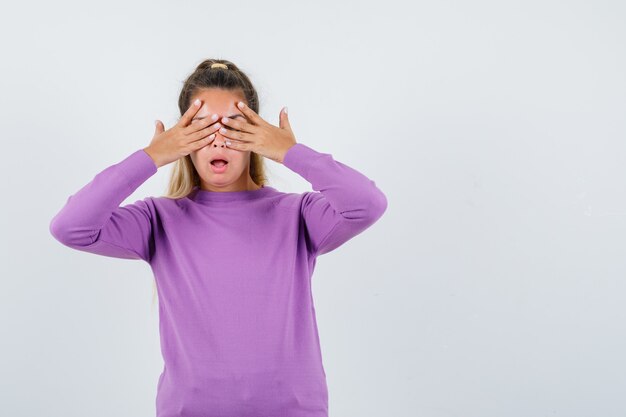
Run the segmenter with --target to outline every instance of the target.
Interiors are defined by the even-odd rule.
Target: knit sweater
[[[150,265],[156,281],[159,304],[159,327],[163,368],[156,389],[156,417],[328,417],[328,393],[311,288],[311,280],[317,257],[337,248],[375,223],[387,209],[387,198],[369,177],[333,158],[331,154],[319,152],[301,143],[295,143],[285,154],[283,164],[309,182],[314,190],[301,193],[285,193],[267,185],[259,189],[229,192],[207,191],[197,186],[184,198],[150,197],[122,206],[122,202],[158,170],[156,164],[143,149],[136,150],[120,162],[106,168],[70,197],[50,222],[50,233],[62,244],[73,249],[110,257],[143,260]]]

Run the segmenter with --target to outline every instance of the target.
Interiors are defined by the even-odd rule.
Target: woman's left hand
[[[297,143],[291,128],[285,108],[282,109],[279,116],[279,128],[267,122],[248,106],[244,102],[239,102],[238,107],[247,119],[230,119],[222,118],[221,122],[230,129],[221,128],[219,132],[225,138],[227,146],[232,149],[244,151],[251,151],[273,160],[277,162],[282,163],[287,150]]]

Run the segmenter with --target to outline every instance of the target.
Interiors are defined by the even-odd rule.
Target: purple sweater
[[[143,148],[105,169],[69,198],[50,224],[50,232],[61,243],[71,248],[105,256],[146,261],[153,271],[158,290],[161,351],[165,363],[157,385],[156,403],[157,417],[191,416],[218,417],[328,417],[328,393],[321,353],[311,286],[311,279],[317,257],[338,247],[375,223],[387,209],[387,198],[374,182],[359,172],[301,143],[297,143],[287,151],[283,164],[310,182],[314,190],[302,193],[285,193],[268,186],[252,191],[212,192],[196,188],[185,198],[149,197],[124,206],[119,205],[157,171],[157,166]]]

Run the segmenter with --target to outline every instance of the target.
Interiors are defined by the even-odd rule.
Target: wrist
[[[148,147],[143,148],[144,152],[146,152],[146,154],[148,154],[155,164],[158,170],[162,165],[160,160],[155,152],[148,146]]]
[[[281,156],[281,158],[280,162],[283,163],[284,163],[285,158],[290,149],[298,143],[293,143],[293,144],[286,148],[283,152]]]

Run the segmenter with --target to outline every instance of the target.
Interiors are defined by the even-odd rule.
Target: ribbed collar
[[[253,200],[261,198],[268,195],[279,192],[274,188],[266,185],[261,188],[254,190],[233,191],[225,192],[217,192],[204,190],[195,185],[193,189],[188,195],[188,198],[196,202],[227,202],[232,201]]]

